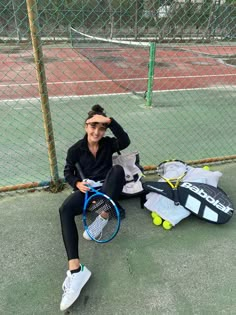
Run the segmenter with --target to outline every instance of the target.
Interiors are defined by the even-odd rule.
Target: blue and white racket
[[[83,214],[82,216],[83,220],[83,224],[88,237],[93,240],[99,243],[106,243],[112,240],[117,234],[119,230],[120,226],[120,213],[115,203],[110,197],[94,188],[89,185],[89,179],[88,181],[88,187],[91,189],[85,194],[85,198],[83,208]],[[86,182],[87,180],[85,179],[79,163],[76,163],[76,166],[82,179]]]

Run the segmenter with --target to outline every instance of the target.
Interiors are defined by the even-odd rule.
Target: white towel
[[[173,201],[157,193],[152,192],[146,195],[147,200],[144,205],[147,209],[153,212],[155,212],[163,219],[168,221],[174,226],[182,220],[190,215],[190,212],[182,206],[180,205],[176,206]]]

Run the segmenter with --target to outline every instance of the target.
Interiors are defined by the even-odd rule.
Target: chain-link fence
[[[0,152],[1,159],[0,178],[1,191],[57,184],[63,176],[63,169],[67,148],[83,136],[84,119],[92,105],[99,102],[106,110],[108,115],[115,117],[128,132],[132,142],[128,150],[139,150],[142,163],[148,170],[164,159],[177,158],[187,161],[219,161],[235,159],[236,135],[235,127],[236,123],[236,8],[235,3],[222,1],[190,1],[118,0],[44,1],[2,0],[0,6],[0,51],[1,75],[0,91],[1,129]]]

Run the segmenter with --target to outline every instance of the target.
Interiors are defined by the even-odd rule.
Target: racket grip
[[[173,188],[173,195],[174,203],[176,206],[180,205],[179,199],[178,190],[176,187],[174,190]]]

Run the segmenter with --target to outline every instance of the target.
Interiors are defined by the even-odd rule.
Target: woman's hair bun
[[[92,107],[92,111],[96,112],[100,114],[104,113],[105,115],[104,110],[99,104],[97,104]]]
[[[106,114],[103,108],[98,104],[97,104],[93,106],[92,106],[91,110],[88,112],[88,116],[86,120],[85,121],[85,122],[89,119],[93,117],[93,116],[99,114],[97,115],[101,115],[105,117],[106,117]]]

